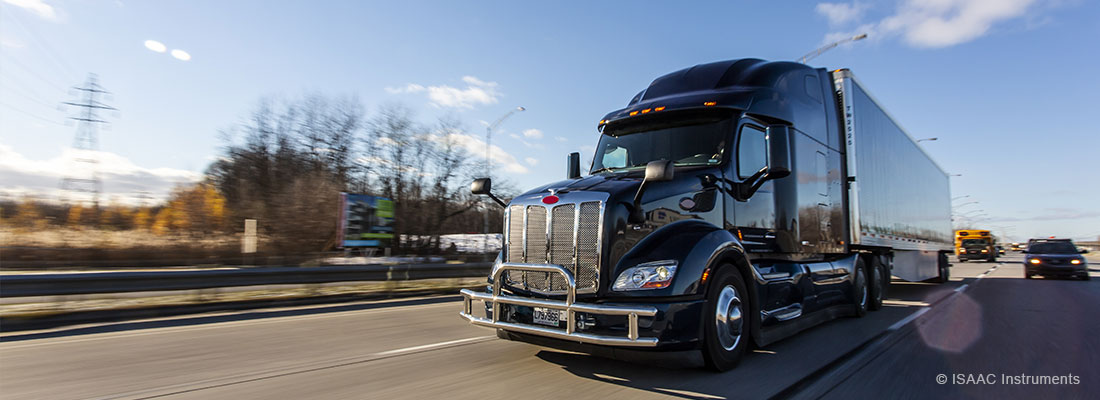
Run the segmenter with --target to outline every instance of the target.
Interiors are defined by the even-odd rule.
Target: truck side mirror
[[[476,195],[486,195],[502,207],[506,207],[505,203],[491,193],[491,178],[476,178],[471,185],[471,192]]]
[[[673,162],[666,160],[657,160],[647,163],[644,181],[642,182],[653,182],[670,181],[673,179],[674,169]]]
[[[478,195],[485,195],[490,194],[491,190],[491,178],[477,178],[472,182],[471,187],[471,193]]]
[[[581,176],[580,169],[580,154],[577,152],[573,152],[568,154],[567,161],[567,179],[576,179]]]
[[[767,129],[769,144],[769,163],[767,175],[767,179],[776,179],[785,177],[790,175],[791,171],[790,148],[789,144],[790,138],[790,128],[785,125],[771,125]]]
[[[644,215],[641,210],[641,199],[649,184],[653,182],[672,181],[674,174],[674,165],[672,161],[666,160],[656,160],[648,163],[646,167],[645,176],[633,200],[633,206],[629,218],[629,222],[635,224],[644,222]]]

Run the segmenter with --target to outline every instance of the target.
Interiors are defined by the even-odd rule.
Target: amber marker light
[[[652,109],[648,108],[646,109],[644,109],[640,112],[643,114],[648,113],[652,111]]]
[[[714,101],[710,101],[708,102],[704,102],[703,105],[706,106],[714,106],[718,103]]]
[[[662,111],[667,107],[663,106],[658,107],[654,108],[654,111]]]
[[[638,114],[638,111],[633,111],[629,113],[629,116],[634,116]]]

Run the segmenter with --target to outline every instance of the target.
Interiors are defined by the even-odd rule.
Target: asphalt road
[[[1100,304],[1100,281],[1023,280],[1017,255],[1003,263],[956,263],[951,284],[894,283],[886,308],[862,318],[845,318],[822,325],[750,354],[736,370],[717,374],[670,360],[615,360],[499,340],[490,330],[469,326],[456,315],[462,306],[455,296],[410,299],[193,316],[0,335],[0,398],[137,398],[473,398],[517,396],[528,398],[763,398],[779,395],[807,395],[840,398],[879,396],[937,397],[1054,396],[1082,397],[1100,383],[1088,360],[1100,359],[1096,306]],[[936,385],[936,374],[1077,374],[1080,384],[1058,386]]]

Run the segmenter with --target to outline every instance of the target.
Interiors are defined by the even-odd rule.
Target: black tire
[[[870,272],[869,276],[870,282],[869,293],[870,291],[870,297],[867,308],[872,311],[881,309],[887,290],[889,283],[889,275],[886,271],[886,267],[881,263],[879,255],[870,257]]]
[[[963,263],[967,262],[967,259],[963,258],[959,258],[959,262]]]
[[[716,371],[726,371],[734,368],[741,360],[751,341],[751,298],[741,275],[735,266],[725,263],[718,268],[718,272],[708,288],[703,323],[704,341],[703,356],[707,367]],[[718,310],[720,301],[727,304],[725,308],[726,324],[721,323]],[[725,296],[730,296],[730,288],[738,301],[731,301]],[[736,308],[738,324],[733,324],[734,306]],[[737,336],[735,340],[732,337],[735,332]],[[719,325],[723,326],[720,333]]]
[[[938,276],[935,278],[933,278],[933,282],[938,283],[944,283],[949,282],[950,273],[948,259],[946,253],[940,253],[938,259]]]
[[[1025,269],[1025,279],[1033,279],[1033,274],[1032,274]]]
[[[867,269],[863,261],[862,257],[857,257],[854,268],[852,278],[852,288],[853,316],[858,318],[866,315],[868,310],[868,305],[870,302],[870,295],[868,285],[868,278]]]
[[[1091,279],[1090,275],[1086,272],[1081,278],[1085,281],[1090,281]]]

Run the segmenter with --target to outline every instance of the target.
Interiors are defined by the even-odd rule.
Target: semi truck
[[[588,175],[581,176],[579,153],[568,154],[566,179],[534,188],[505,202],[493,194],[489,178],[475,179],[471,192],[486,195],[505,208],[504,244],[491,270],[485,290],[464,290],[461,316],[473,324],[496,329],[498,337],[553,347],[587,350],[700,351],[707,366],[720,371],[735,367],[749,346],[764,346],[823,322],[843,316],[860,317],[881,306],[893,276],[910,281],[947,281],[949,274],[947,254],[952,251],[949,177],[846,69],[828,70],[791,62],[772,62],[749,58],[696,65],[657,78],[620,109],[608,113],[598,122],[599,139]]]

